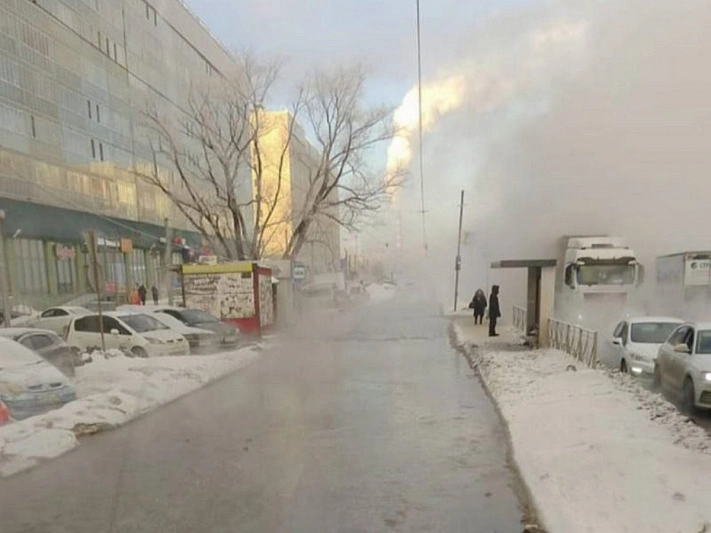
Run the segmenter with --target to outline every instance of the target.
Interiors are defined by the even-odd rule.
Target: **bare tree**
[[[391,119],[392,109],[383,106],[369,107],[365,104],[365,75],[361,68],[353,68],[318,74],[306,83],[303,117],[306,129],[314,136],[316,146],[310,157],[315,159],[315,164],[311,166],[302,205],[295,222],[293,231],[283,254],[284,258],[295,257],[308,238],[309,228],[319,219],[327,219],[349,230],[355,229],[361,217],[372,213],[380,208],[383,202],[401,182],[402,172],[386,175],[372,172],[367,162],[368,156],[374,148],[391,139],[395,134]]]
[[[181,112],[166,112],[149,105],[143,114],[152,162],[136,167],[136,175],[160,189],[192,226],[224,256],[231,259],[258,259],[277,250],[283,258],[295,257],[310,237],[308,231],[320,221],[353,229],[362,215],[377,210],[396,184],[397,176],[384,177],[370,171],[366,161],[371,149],[393,137],[391,110],[384,107],[366,107],[364,100],[365,75],[359,68],[311,76],[298,91],[290,109],[280,115],[264,110],[278,74],[277,65],[258,65],[250,60],[243,60],[238,73],[230,78],[216,77],[207,84],[191,88],[186,108]]]
[[[136,167],[135,172],[141,179],[159,188],[193,227],[223,255],[231,259],[248,259],[261,257],[262,231],[272,223],[273,211],[270,207],[277,204],[281,195],[280,186],[271,190],[269,199],[263,198],[264,164],[259,142],[270,132],[261,111],[277,77],[278,69],[275,64],[261,66],[246,58],[237,74],[228,78],[220,77],[190,89],[186,108],[181,112],[160,110],[154,105],[148,105],[143,113],[143,121],[148,132],[147,140],[152,158],[151,164]],[[276,183],[280,183],[292,131],[288,129],[284,143],[277,156]],[[300,104],[298,98],[291,113],[297,116]]]

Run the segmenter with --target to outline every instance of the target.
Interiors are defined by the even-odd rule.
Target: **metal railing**
[[[525,335],[527,332],[527,311],[525,308],[513,305],[513,324],[514,328],[520,332]]]
[[[590,330],[583,327],[551,318],[548,318],[548,343],[549,347],[561,350],[567,353],[590,368],[594,368],[597,363],[597,347],[598,335],[596,331]]]

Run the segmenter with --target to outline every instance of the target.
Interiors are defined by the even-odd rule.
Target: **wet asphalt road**
[[[323,315],[312,319],[296,334],[280,336],[279,342],[250,367],[117,430],[84,439],[78,450],[0,483],[0,531],[62,533],[137,532],[422,532],[520,533],[522,508],[513,490],[514,478],[506,465],[506,439],[494,409],[462,357],[449,348],[445,321],[434,307],[412,294],[401,294],[392,301],[364,307],[330,317]]]

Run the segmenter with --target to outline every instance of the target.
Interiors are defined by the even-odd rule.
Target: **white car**
[[[711,323],[684,323],[674,331],[660,349],[654,369],[654,381],[664,389],[681,398],[683,410],[692,411],[697,407],[711,409]]]
[[[38,318],[30,323],[28,326],[43,329],[50,330],[62,336],[66,335],[66,329],[73,318],[87,315],[93,313],[84,307],[72,306],[60,306],[46,309],[42,312]]]
[[[135,313],[143,313],[153,317],[167,326],[185,337],[189,342],[191,353],[204,353],[210,351],[215,351],[219,349],[221,339],[214,332],[207,329],[189,326],[185,324],[176,318],[166,313],[155,311],[153,306],[127,305],[117,307],[117,311],[125,311]]]
[[[103,324],[104,340],[106,349],[116,349],[140,357],[174,355],[188,355],[190,351],[189,344],[185,337],[148,314],[123,311],[103,312],[101,322],[98,314],[91,314],[73,319],[69,326],[66,340],[74,352],[101,349],[101,328],[99,324]]]
[[[625,320],[619,323],[612,334],[612,342],[619,355],[619,368],[622,373],[628,372],[637,376],[645,374],[652,376],[654,369],[654,363],[660,348],[674,330],[685,321],[671,317],[638,317]]]

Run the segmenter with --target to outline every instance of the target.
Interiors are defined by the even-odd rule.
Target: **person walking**
[[[140,298],[138,290],[138,287],[136,286],[129,292],[128,297],[128,303],[132,305],[136,305],[140,304]]]
[[[141,305],[146,305],[147,294],[147,290],[145,286],[146,285],[141,284],[138,289],[138,293]]]
[[[154,305],[158,305],[159,303],[159,293],[158,289],[154,284],[151,289],[152,296],[154,304]]]
[[[483,290],[479,288],[475,293],[469,306],[473,311],[475,324],[482,324],[485,312],[487,305],[487,300]]]
[[[499,285],[493,285],[489,299],[489,336],[494,337],[498,336],[496,329],[497,320],[501,315],[499,301],[498,297],[499,291]]]

